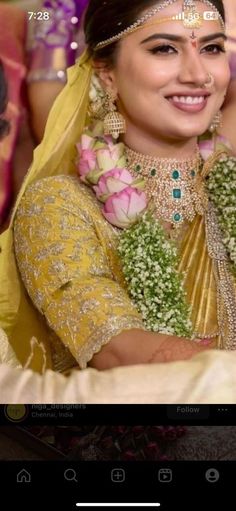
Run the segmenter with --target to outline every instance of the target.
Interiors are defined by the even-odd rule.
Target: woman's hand
[[[104,370],[120,366],[169,362],[181,360],[187,360],[196,355],[210,348],[210,345],[200,345],[193,341],[180,337],[165,335],[134,329],[129,331],[125,331],[112,339],[108,344],[103,347],[99,353],[95,354],[88,365],[100,370]]]
[[[209,349],[217,349],[217,342],[216,338],[207,338],[205,339],[197,339],[195,342],[200,346],[204,346]]]

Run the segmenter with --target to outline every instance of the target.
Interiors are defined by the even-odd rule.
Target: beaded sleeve
[[[78,179],[66,176],[44,178],[29,187],[19,207],[14,226],[15,251],[21,276],[30,297],[36,307],[45,317],[49,325],[78,362],[81,368],[85,368],[88,360],[115,336],[125,330],[136,328],[144,328],[140,317],[126,292],[118,256],[116,252],[117,230],[111,227],[102,216],[99,206],[91,191],[79,183]]]

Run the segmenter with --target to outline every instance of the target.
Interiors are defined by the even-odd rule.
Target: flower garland
[[[222,156],[216,164],[214,170],[210,175],[207,183],[210,199],[216,208],[220,227],[221,227],[223,234],[223,238],[222,240],[228,252],[233,271],[236,272],[236,177],[236,161],[234,157],[230,157]]]
[[[191,337],[192,333],[192,326],[189,317],[190,311],[185,301],[185,294],[182,282],[181,277],[176,270],[178,260],[176,247],[166,238],[164,230],[152,214],[147,211],[142,216],[138,222],[122,233],[119,246],[118,251],[121,256],[123,265],[123,270],[131,297],[141,314],[145,325],[148,330],[170,334],[175,334],[181,336]]]
[[[114,143],[112,136],[103,136],[103,123],[98,121],[92,131],[86,129],[81,138],[81,142],[77,146],[79,157],[77,167],[81,181],[92,187],[99,201],[103,203],[102,213],[111,224],[123,230],[120,236],[118,251],[122,259],[123,271],[130,296],[141,314],[146,328],[150,330],[189,338],[193,336],[193,330],[190,319],[190,309],[186,301],[186,295],[183,285],[183,276],[179,274],[177,269],[178,263],[177,251],[172,241],[167,238],[163,228],[150,210],[144,189],[145,183],[144,179],[139,177],[134,179],[126,167],[125,147],[123,143]],[[232,173],[236,167],[236,160],[224,157],[219,160],[207,181],[210,198],[216,207],[220,224],[224,232],[224,242],[230,255],[231,261],[236,262],[236,231],[235,208],[235,192],[236,180],[232,185]],[[212,141],[203,140],[199,147],[203,158],[207,159],[214,149]],[[220,143],[226,142],[220,139]]]

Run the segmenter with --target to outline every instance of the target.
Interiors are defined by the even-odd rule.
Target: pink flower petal
[[[81,146],[82,150],[90,149],[94,144],[94,138],[88,135],[84,134],[81,137]]]

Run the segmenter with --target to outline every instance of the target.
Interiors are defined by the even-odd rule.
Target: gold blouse
[[[14,227],[15,250],[19,269],[25,286],[31,299],[36,307],[44,317],[51,330],[56,334],[51,339],[53,369],[64,371],[77,364],[84,369],[88,362],[101,348],[122,331],[134,328],[143,328],[142,320],[127,294],[116,249],[118,230],[112,227],[102,216],[99,205],[91,191],[80,183],[77,177],[61,176],[42,179],[29,187],[18,209]]]

